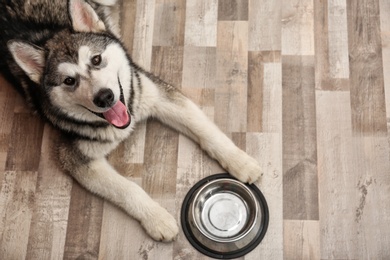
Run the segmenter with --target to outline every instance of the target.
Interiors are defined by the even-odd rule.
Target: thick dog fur
[[[86,189],[117,205],[140,222],[148,234],[157,241],[173,241],[178,233],[178,227],[174,218],[163,208],[155,202],[136,184],[123,177],[107,163],[106,156],[131,133],[137,123],[149,117],[153,117],[187,135],[195,141],[237,179],[251,183],[257,180],[261,174],[261,169],[256,161],[234,145],[201,111],[195,104],[181,94],[178,90],[145,71],[132,62],[119,38],[119,30],[116,0],[93,0],[86,2],[82,0],[37,0],[33,1],[21,0],[0,0],[0,52],[2,56],[0,63],[1,71],[18,89],[35,110],[45,119],[63,132],[64,140],[58,146],[58,159],[63,169],[76,179]]]

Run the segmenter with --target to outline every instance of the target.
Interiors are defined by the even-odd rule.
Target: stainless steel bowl
[[[261,241],[265,234],[268,224],[268,208],[264,197],[256,186],[244,184],[234,179],[227,174],[217,174],[204,179],[195,185],[190,191],[183,202],[182,213],[181,217],[183,230],[187,238],[194,247],[204,254],[215,258],[224,259],[234,258],[242,256],[254,249]]]

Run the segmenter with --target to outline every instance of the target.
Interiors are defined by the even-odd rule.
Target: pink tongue
[[[117,127],[122,127],[128,124],[130,119],[127,110],[126,106],[120,101],[118,101],[111,109],[103,113],[103,115],[106,120],[113,125]]]

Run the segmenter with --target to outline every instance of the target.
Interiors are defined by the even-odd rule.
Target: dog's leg
[[[168,242],[175,239],[179,231],[176,221],[167,211],[151,198],[148,195],[142,188],[135,183],[127,179],[118,173],[107,161],[103,156],[101,159],[90,159],[83,155],[78,148],[68,145],[60,146],[59,155],[61,159],[62,167],[72,176],[85,188],[91,192],[98,195],[125,210],[129,215],[138,220],[149,235],[155,240],[160,241]]]
[[[156,79],[153,80],[151,75],[141,77],[142,84],[144,85],[143,104],[146,108],[144,110],[150,116],[155,117],[164,123],[176,129],[185,134],[200,144],[201,148],[205,150],[211,157],[215,159],[231,174],[243,182],[253,183],[263,174],[258,162],[236,146],[195,104],[183,95],[175,88]]]

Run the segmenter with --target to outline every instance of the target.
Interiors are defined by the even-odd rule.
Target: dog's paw
[[[230,163],[231,167],[227,167],[231,174],[239,180],[245,183],[250,183],[250,184],[255,182],[263,175],[262,170],[260,166],[256,160],[244,152],[240,150],[239,150]]]
[[[148,217],[141,221],[141,224],[146,231],[154,240],[164,242],[170,242],[175,240],[178,234],[179,230],[177,223],[173,216],[167,212],[167,210],[158,205],[156,206]]]

